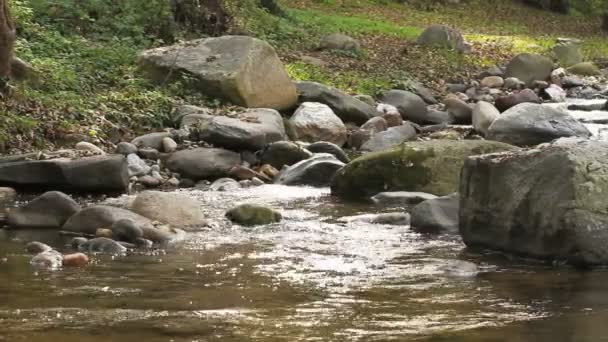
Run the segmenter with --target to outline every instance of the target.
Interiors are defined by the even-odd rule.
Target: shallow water
[[[210,218],[221,218],[226,208],[244,202],[268,204],[282,211],[285,219],[281,224],[252,228],[233,226],[220,219],[214,227],[192,235],[188,240],[165,251],[121,257],[93,257],[93,264],[83,269],[67,269],[51,272],[36,272],[28,265],[29,257],[22,252],[24,242],[37,238],[61,248],[65,242],[52,232],[25,232],[1,231],[0,243],[0,276],[0,341],[130,341],[137,337],[143,341],[549,341],[608,341],[605,321],[608,317],[608,272],[602,269],[586,272],[510,259],[500,255],[474,253],[466,250],[457,235],[421,235],[406,227],[363,224],[338,224],[335,218],[367,212],[381,212],[375,205],[341,203],[329,196],[328,190],[267,185],[262,187],[225,193],[192,191],[187,193],[200,200]],[[460,272],[452,266],[461,259],[479,264],[480,273]],[[383,211],[404,210],[386,207]]]

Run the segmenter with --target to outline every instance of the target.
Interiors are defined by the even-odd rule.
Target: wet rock
[[[458,232],[459,214],[459,205],[460,201],[458,192],[450,195],[427,200],[415,206],[412,211],[411,216],[411,226],[419,231],[430,232],[439,232],[443,231],[454,232]]]
[[[62,267],[63,260],[63,256],[58,252],[54,250],[51,250],[40,253],[36,255],[30,260],[30,264],[37,269],[52,270],[58,269]]]
[[[139,149],[145,148],[149,148],[158,150],[162,150],[162,143],[163,139],[167,137],[171,137],[171,133],[167,132],[156,132],[147,134],[137,137],[130,142]]]
[[[345,165],[345,164],[337,159],[333,155],[327,154],[317,154],[309,159],[302,161],[291,166],[286,169],[281,171],[276,180],[275,183],[285,185],[306,185],[318,187],[328,186],[330,183],[332,178],[336,171]]]
[[[166,82],[168,76],[188,75],[194,78],[197,88],[209,96],[222,98],[230,101],[237,105],[250,108],[270,108],[278,110],[284,110],[293,107],[296,102],[296,90],[281,61],[274,50],[268,43],[255,38],[244,36],[224,36],[217,38],[205,38],[145,51],[141,56],[142,67],[152,79],[158,82]]]
[[[86,242],[89,239],[82,237],[75,237],[70,240],[69,245],[71,248],[77,250],[79,246]]]
[[[600,71],[598,67],[593,63],[589,62],[583,62],[571,66],[566,69],[568,73],[576,75],[585,76],[592,76],[599,75]]]
[[[232,167],[241,163],[241,159],[240,154],[226,150],[217,148],[197,148],[189,150],[183,150],[173,153],[167,161],[167,166],[171,171],[176,172],[187,178],[197,181],[203,179],[214,179],[227,176]]]
[[[588,138],[591,134],[587,128],[575,119],[563,109],[528,103],[524,103],[514,107],[503,113],[492,123],[488,130],[487,139],[503,142],[519,146],[530,146],[551,141],[558,138],[574,136]]]
[[[444,100],[447,112],[454,118],[457,123],[470,124],[472,120],[472,107],[468,104],[460,99],[456,96],[452,95],[448,95]]]
[[[130,154],[134,154],[137,153],[138,148],[134,145],[128,142],[121,142],[117,145],[116,149],[116,153],[119,154],[126,156]]]
[[[480,84],[482,87],[493,88],[500,88],[504,86],[504,80],[502,77],[498,76],[488,76],[484,78],[483,78]]]
[[[503,77],[504,76],[504,72],[499,66],[493,65],[495,66],[490,67],[482,72],[480,73],[479,78],[482,79],[493,76]]]
[[[392,106],[396,107],[404,120],[408,120],[418,124],[423,124],[427,123],[427,112],[428,112],[426,104],[419,96],[411,92],[402,90],[390,90],[381,95],[381,102],[392,105]]]
[[[119,243],[109,238],[103,237],[98,237],[86,241],[79,246],[78,249],[85,252],[94,253],[116,255],[122,255],[126,253],[127,249]]]
[[[65,194],[57,191],[50,191],[36,198],[20,208],[16,208],[9,211],[7,221],[8,225],[14,228],[49,228],[56,229],[61,228],[67,220],[81,209],[79,205],[72,198]]]
[[[495,106],[499,111],[503,112],[519,104],[524,103],[533,103],[540,104],[541,100],[533,90],[529,89],[525,89],[519,92],[504,96],[498,97],[495,102]]]
[[[342,148],[337,145],[330,142],[325,141],[316,142],[308,145],[306,149],[313,153],[324,153],[331,154],[339,160],[344,163],[349,163],[350,159],[346,154]]]
[[[398,109],[394,106],[387,104],[382,103],[377,105],[377,109],[378,113],[381,113],[381,117],[385,120],[387,124],[387,128],[390,127],[399,126],[403,123],[403,119],[400,114]]]
[[[447,48],[455,50],[459,52],[467,52],[471,49],[465,42],[463,37],[459,32],[454,29],[444,25],[431,25],[423,31],[421,35],[417,39],[417,43],[425,46]]]
[[[208,223],[202,209],[201,203],[190,197],[184,194],[155,191],[146,191],[141,193],[136,197],[131,206],[132,211],[154,221],[158,221],[169,225],[175,227],[187,230],[196,230],[201,228]]]
[[[33,241],[26,244],[25,249],[28,254],[36,255],[37,254],[53,250],[53,248],[46,244],[37,241]]]
[[[231,209],[226,213],[226,217],[231,221],[240,225],[246,226],[265,225],[275,223],[281,221],[282,217],[280,213],[270,208],[251,204],[243,204]]]
[[[416,130],[410,123],[404,123],[402,126],[392,127],[385,131],[374,134],[368,141],[361,146],[361,151],[373,152],[385,150],[398,145],[406,141],[413,140],[416,136]]]
[[[302,160],[310,158],[313,154],[311,152],[297,144],[287,141],[280,141],[268,145],[261,153],[260,159],[262,164],[269,164],[278,169],[280,169],[285,165],[292,165]]]
[[[143,230],[139,226],[134,220],[128,219],[122,219],[118,220],[112,225],[111,230],[116,238],[120,240],[129,242],[136,243],[138,239],[143,238],[144,234]]]
[[[473,126],[476,131],[484,136],[486,136],[488,132],[488,129],[493,122],[499,117],[500,113],[496,107],[490,103],[483,101],[479,101],[473,109]]]
[[[88,257],[85,254],[81,253],[74,253],[72,254],[67,254],[63,256],[62,265],[65,267],[83,267],[87,265],[89,261]]]
[[[251,182],[250,185],[253,186],[261,186],[265,184],[266,183],[262,180],[256,177],[254,177],[249,181]]]
[[[149,175],[145,175],[138,178],[138,182],[148,188],[154,188],[160,186],[162,182],[161,180],[153,176]]]
[[[549,58],[539,55],[523,53],[514,57],[507,66],[505,73],[507,77],[515,77],[522,81],[528,85],[531,85],[533,81],[540,80],[547,80],[549,77],[553,68],[553,63]]]
[[[394,191],[396,192],[383,192],[379,193],[371,198],[374,203],[378,205],[387,206],[407,206],[420,203],[426,200],[437,198],[437,196],[430,194],[422,192]]]
[[[196,136],[198,140],[202,140],[215,146],[239,151],[243,150],[256,151],[263,148],[267,144],[287,139],[287,136],[281,115],[276,110],[260,108],[255,109],[250,109],[240,114],[235,118],[223,116],[214,116],[198,128]]]
[[[346,142],[347,134],[345,125],[339,117],[335,115],[330,107],[320,103],[306,102],[301,104],[294,114],[290,119],[291,125],[295,132],[297,139],[302,141],[309,142],[327,141],[335,144],[341,146]]]
[[[551,260],[567,260],[574,263],[593,264],[608,264],[608,251],[605,247],[608,242],[608,218],[605,195],[608,190],[608,143],[574,138],[564,138],[535,149],[509,153],[471,157],[466,160],[461,178],[460,231],[464,241],[469,247],[484,247],[527,256]]]
[[[322,38],[319,45],[319,50],[339,50],[346,51],[355,52],[361,49],[360,43],[355,39],[349,36],[339,33],[335,33],[329,35]]]
[[[310,102],[316,102],[324,104],[330,107],[339,118],[344,122],[351,122],[360,125],[376,115],[375,108],[355,98],[344,93],[337,89],[333,88],[314,82],[296,82],[297,89],[299,97],[299,103]]]
[[[279,174],[279,170],[268,164],[265,164],[255,169],[257,172],[269,178],[269,179],[273,179]]]
[[[534,89],[543,90],[549,87],[549,83],[550,82],[537,80],[532,83],[531,88]]]
[[[236,190],[241,188],[241,185],[235,180],[231,178],[221,178],[212,183],[209,187],[210,192],[211,191],[231,191]]]
[[[332,194],[347,198],[367,198],[384,191],[419,191],[439,195],[445,195],[458,191],[459,178],[460,170],[466,156],[502,151],[515,150],[514,146],[496,142],[475,140],[450,141],[442,140],[430,140],[432,141],[407,142],[394,149],[375,153],[367,154],[352,161],[336,173],[331,186]]]
[[[60,158],[48,160],[34,160],[0,163],[0,185],[15,187],[35,187],[39,189],[66,190],[89,192],[102,192],[123,191],[127,189],[129,184],[129,178],[126,159],[119,155],[107,155],[90,157],[75,160]]]
[[[190,105],[179,105],[174,108],[170,114],[170,118],[173,123],[179,125],[179,127],[182,127],[183,118],[189,115],[199,115],[207,117],[211,117],[213,114],[213,110],[209,108],[205,107]]]
[[[105,155],[105,152],[100,148],[91,143],[85,141],[81,141],[75,145],[75,149],[81,151],[87,151],[100,155]]]
[[[366,214],[339,218],[338,221],[342,222],[353,223],[385,224],[386,225],[410,225],[410,215],[406,213],[382,213],[380,214]]]
[[[458,260],[443,260],[441,265],[436,269],[446,276],[455,277],[473,277],[477,275],[480,271],[478,266],[474,263],[466,261]]]

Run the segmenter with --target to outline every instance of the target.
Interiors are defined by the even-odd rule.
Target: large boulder
[[[587,128],[581,123],[575,119],[565,109],[529,103],[524,103],[516,106],[501,114],[490,126],[487,133],[486,138],[492,140],[504,142],[510,144],[521,146],[529,146],[551,141],[558,138],[575,136],[588,138],[592,135]]]
[[[200,203],[191,197],[184,194],[155,191],[145,191],[137,195],[130,208],[134,212],[154,221],[158,221],[174,227],[186,230],[199,230],[207,224],[207,222]]]
[[[291,166],[280,173],[274,183],[285,185],[306,185],[318,187],[328,186],[331,182],[333,177],[336,172],[345,165],[345,164],[337,159],[332,155],[328,154],[317,154],[309,159],[304,160]]]
[[[491,125],[500,115],[500,113],[496,107],[490,103],[483,101],[479,101],[473,109],[472,117],[473,125],[474,129],[479,133],[485,136],[488,132],[488,129]]]
[[[389,104],[397,108],[403,119],[411,121],[418,124],[424,124],[429,123],[427,119],[427,112],[428,112],[426,104],[422,98],[411,92],[403,90],[389,90],[382,95],[380,99],[383,103]]]
[[[467,52],[469,48],[461,34],[454,29],[444,25],[437,25],[432,25],[424,30],[417,40],[417,44],[428,46],[439,47],[452,49],[461,52]]]
[[[507,66],[505,73],[507,77],[515,77],[530,86],[535,80],[544,81],[548,79],[553,69],[553,63],[549,58],[539,55],[527,53],[523,53],[514,57]]]
[[[348,95],[337,89],[333,88],[314,82],[305,81],[296,83],[300,103],[309,102],[315,102],[322,103],[330,107],[339,118],[344,122],[351,122],[360,125],[364,123],[377,114],[374,107],[355,98],[355,97]]]
[[[176,172],[185,177],[193,180],[214,179],[226,177],[231,168],[241,163],[241,158],[240,154],[227,150],[216,148],[194,148],[196,149],[182,150],[174,153],[167,159],[167,166],[171,171]]]
[[[260,153],[260,160],[262,164],[268,164],[279,170],[285,165],[292,165],[298,162],[313,156],[313,153],[297,144],[289,141],[279,141],[266,146]]]
[[[357,52],[361,47],[359,42],[355,39],[349,36],[339,33],[335,33],[329,35],[322,38],[319,45],[319,49],[324,50],[339,50],[353,52]]]
[[[296,137],[299,140],[312,143],[320,141],[325,141],[334,143],[341,146],[346,142],[347,136],[346,127],[340,118],[336,116],[330,107],[324,104],[311,102],[306,102],[301,104],[294,114],[290,119],[291,125],[295,131]]]
[[[8,225],[14,228],[52,228],[57,229],[62,227],[67,220],[81,209],[79,204],[75,202],[72,198],[65,194],[57,191],[49,191],[37,197],[25,205],[21,207],[10,210],[8,214],[7,221]]]
[[[552,260],[569,260],[573,262],[588,264],[608,264],[608,200],[606,196],[608,189],[608,143],[574,138],[564,138],[533,150],[485,155],[468,158],[464,166],[461,179],[460,232],[464,241],[468,246],[490,248],[522,255]]]
[[[235,118],[223,116],[215,116],[211,117],[207,120],[201,120],[195,130],[195,136],[200,140],[206,141],[214,146],[236,150],[245,150],[256,151],[273,142],[287,139],[282,116],[276,111],[272,109],[250,109],[238,115],[239,116]]]
[[[439,232],[443,231],[454,232],[458,232],[459,222],[459,205],[460,197],[458,192],[450,195],[427,200],[414,207],[411,214],[411,226],[419,231],[428,232]]]
[[[243,36],[222,36],[224,37],[200,39],[170,46],[152,49],[143,52],[140,57],[142,67],[152,79],[158,82],[163,82],[172,76],[178,76],[187,75],[194,78],[197,88],[206,95],[223,98],[235,104],[251,108],[270,108],[278,110],[284,110],[294,107],[297,100],[296,89],[274,49],[267,43],[255,38]]]
[[[363,151],[372,152],[380,151],[388,149],[415,138],[417,133],[414,127],[408,123],[404,123],[402,126],[392,127],[384,131],[375,134],[365,143],[359,148]]]
[[[334,177],[331,187],[332,193],[342,197],[351,198],[366,198],[385,191],[419,191],[439,195],[446,195],[458,191],[459,178],[460,170],[466,156],[517,149],[513,146],[497,142],[474,140],[451,141],[445,140],[430,140],[432,141],[407,142],[396,148],[389,150],[367,154],[354,160],[338,171]]]
[[[117,192],[124,191],[128,188],[129,182],[128,168],[126,158],[121,155],[103,155],[73,160],[65,158],[60,158],[48,160],[30,160],[0,163],[0,186],[12,186],[18,188],[30,188],[54,190],[64,190],[80,192]]]

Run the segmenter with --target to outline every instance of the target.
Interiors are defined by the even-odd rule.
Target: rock
[[[81,253],[73,253],[71,254],[67,254],[63,256],[62,265],[65,267],[83,267],[87,265],[89,261],[88,257],[85,254]]]
[[[120,240],[135,243],[138,239],[143,238],[144,234],[143,230],[139,226],[134,220],[128,219],[120,219],[113,223],[111,230],[116,238]]]
[[[564,138],[536,149],[504,154],[497,154],[468,158],[464,165],[461,184],[460,232],[467,246],[488,248],[531,257],[552,260],[566,260],[574,263],[591,264],[608,264],[608,251],[605,247],[608,242],[608,217],[605,194],[608,190],[608,143],[574,138]]]
[[[297,82],[296,84],[299,97],[299,103],[310,102],[316,102],[324,104],[330,107],[339,118],[344,122],[351,122],[360,125],[376,115],[376,111],[374,107],[367,104],[353,97],[348,95],[337,89],[333,88],[314,82]]]
[[[584,81],[578,77],[576,76],[566,76],[562,79],[561,83],[563,88],[571,88],[580,87],[584,86]]]
[[[559,43],[553,47],[553,52],[557,59],[560,66],[565,67],[569,67],[576,64],[583,62],[583,57],[581,52],[577,44],[570,42],[568,43]]]
[[[503,112],[519,104],[524,103],[534,103],[538,104],[541,103],[541,100],[532,89],[525,89],[517,93],[514,93],[509,95],[498,97],[495,102],[495,106],[499,111]]]
[[[62,267],[63,257],[60,253],[54,250],[49,250],[51,251],[46,251],[38,254],[31,259],[30,263],[33,267],[37,269],[52,270],[58,269]]]
[[[157,150],[162,150],[162,143],[163,139],[167,137],[171,137],[171,133],[167,132],[154,132],[156,133],[151,133],[143,135],[133,139],[131,143],[139,149],[145,148],[149,148]]]
[[[237,119],[223,116],[215,116],[211,118],[199,127],[197,131],[197,139],[205,141],[217,147],[221,147],[238,151],[243,150],[256,151],[263,148],[267,144],[287,139],[287,136],[281,115],[276,110],[259,108],[257,109],[250,109],[240,114]]]
[[[374,107],[377,105],[375,100],[372,96],[368,95],[355,95],[354,97],[358,100],[359,100],[373,107]]]
[[[285,165],[292,165],[302,160],[307,159],[313,156],[311,152],[292,142],[286,141],[280,141],[268,145],[261,153],[260,160],[262,164],[269,164],[278,169],[280,169]]]
[[[275,183],[285,185],[306,185],[318,187],[323,187],[329,185],[336,171],[345,165],[345,164],[337,159],[333,155],[325,154],[317,154],[311,158],[297,163],[281,171],[276,180]]]
[[[260,179],[256,177],[255,177],[250,180],[251,187],[252,186],[260,186],[265,184],[265,182]]]
[[[426,118],[427,123],[434,125],[439,124],[452,124],[456,122],[456,118],[446,111],[441,111],[433,109],[429,109],[427,116],[427,120]]]
[[[327,141],[335,144],[341,146],[346,142],[347,134],[345,125],[339,117],[335,115],[330,107],[320,103],[306,102],[301,104],[294,114],[290,119],[291,125],[295,131],[297,139],[303,141],[310,142]]]
[[[502,78],[504,76],[504,72],[499,66],[495,65],[491,67],[490,67],[482,72],[480,73],[479,78],[482,79],[487,78],[485,77],[497,76]]]
[[[5,207],[11,204],[15,201],[17,197],[17,193],[13,188],[7,187],[0,187],[0,207]]]
[[[156,191],[146,191],[141,193],[136,197],[131,206],[132,211],[154,221],[158,221],[174,227],[186,230],[199,230],[208,223],[202,209],[201,203],[186,195],[178,193],[172,193]]]
[[[81,209],[79,205],[72,198],[65,194],[57,191],[51,191],[43,194],[21,207],[10,210],[8,214],[8,225],[14,228],[51,228],[56,229],[61,228],[67,220]]]
[[[521,89],[525,87],[525,83],[519,80],[518,78],[514,77],[509,77],[504,79],[504,87],[511,90],[516,90]]]
[[[382,213],[380,214],[365,214],[353,216],[339,218],[338,222],[355,223],[383,224],[386,225],[410,225],[410,215],[407,213]]]
[[[268,178],[270,179],[274,179],[279,173],[277,169],[272,166],[268,164],[265,164],[255,169],[257,170],[256,171]]]
[[[458,192],[450,195],[427,200],[415,206],[412,211],[411,216],[411,226],[419,231],[430,232],[438,232],[443,231],[454,232],[458,232],[459,214],[459,206],[460,198]]]
[[[137,154],[129,154],[126,159],[128,166],[128,172],[130,177],[136,176],[142,176],[150,173],[151,169]]]
[[[307,150],[313,153],[324,153],[331,154],[339,160],[344,163],[349,163],[350,159],[342,149],[337,145],[330,142],[325,141],[316,142],[308,145]]]
[[[105,155],[105,152],[100,148],[91,143],[85,141],[81,141],[75,145],[75,149],[81,151],[87,151],[100,155]]]
[[[539,55],[526,53],[522,53],[514,57],[507,66],[505,73],[507,77],[515,77],[522,81],[527,85],[531,85],[534,80],[547,80],[549,77],[553,68],[553,63],[549,58]]]
[[[468,86],[466,84],[454,83],[449,83],[447,84],[446,85],[446,90],[450,93],[463,93],[467,90]]]
[[[100,237],[113,238],[114,233],[113,232],[111,229],[105,228],[98,228],[95,233],[95,237]]]
[[[394,191],[396,192],[383,192],[379,193],[371,198],[373,202],[377,205],[388,206],[408,206],[413,204],[417,204],[426,200],[437,198],[437,196],[430,194],[422,192]]]
[[[385,131],[374,134],[366,143],[361,146],[361,151],[373,152],[385,150],[398,145],[406,141],[413,140],[416,136],[416,130],[410,123],[404,123],[402,126],[392,127]]]
[[[162,182],[162,180],[150,175],[146,175],[138,178],[138,182],[148,188],[154,188],[160,186]]]
[[[418,44],[426,46],[446,48],[452,49],[462,53],[470,51],[470,47],[465,42],[461,34],[456,30],[444,25],[431,25],[423,31],[423,32],[417,39]]]
[[[117,145],[116,149],[116,153],[119,154],[126,156],[130,154],[134,154],[137,153],[138,148],[134,145],[128,142],[121,142]]]
[[[323,60],[322,59],[310,56],[301,56],[300,59],[303,63],[319,67],[323,67],[327,66],[328,63]]]
[[[245,226],[265,225],[280,222],[282,218],[280,213],[272,209],[261,206],[249,204],[243,204],[231,209],[226,213],[226,217],[231,221],[240,225]]]
[[[411,92],[402,90],[390,90],[381,95],[381,102],[392,105],[392,106],[396,107],[404,120],[408,120],[418,124],[423,124],[427,123],[427,112],[428,112],[426,104],[419,96]]]
[[[544,97],[553,102],[565,102],[567,94],[562,88],[557,85],[553,84],[550,85],[550,86],[542,91],[544,96]]]
[[[591,134],[586,127],[575,119],[563,109],[529,103],[524,103],[516,106],[501,114],[492,124],[488,130],[487,139],[493,140],[520,146],[530,146],[551,141],[558,138],[574,136],[588,138]]]
[[[144,159],[148,160],[157,161],[160,157],[160,153],[157,149],[149,148],[140,148],[137,153],[137,155]]]
[[[21,188],[27,187],[31,188],[55,190],[68,190],[84,192],[102,192],[125,191],[129,184],[129,177],[126,159],[119,155],[106,155],[89,157],[76,160],[61,158],[46,160],[30,160],[14,162],[0,163],[0,185]]]
[[[126,253],[127,249],[119,243],[109,238],[103,237],[98,237],[86,241],[79,246],[78,247],[79,250],[84,251],[91,253],[95,253],[117,255],[122,255]]]
[[[193,78],[198,88],[206,95],[213,97],[219,97],[230,101],[237,105],[250,108],[270,108],[278,110],[285,110],[295,106],[297,99],[295,88],[276,52],[268,43],[255,38],[243,36],[222,36],[224,37],[200,39],[170,46],[144,51],[141,55],[141,63],[143,68],[154,81],[161,82],[166,82],[168,76],[188,75]]]
[[[230,170],[228,176],[240,180],[249,180],[254,178],[263,179],[271,183],[272,179],[247,167],[241,165],[237,165]]]
[[[442,274],[446,276],[453,277],[474,277],[480,273],[479,267],[474,263],[466,261],[460,260],[442,260],[442,264],[436,269]]]
[[[170,118],[173,123],[178,125],[182,127],[183,118],[189,115],[198,115],[206,117],[209,117],[213,115],[213,110],[209,108],[191,105],[179,105],[174,108],[170,114]]]
[[[196,186],[196,182],[190,179],[186,178],[182,178],[180,179],[179,180],[178,187],[181,188],[192,188]]]
[[[25,251],[29,254],[34,255],[45,252],[53,250],[53,248],[46,244],[37,241],[33,241],[28,243],[27,243],[25,247]]]
[[[502,77],[498,76],[488,76],[484,78],[483,78],[481,82],[481,86],[483,87],[492,88],[500,88],[504,86],[504,80]]]
[[[500,113],[496,107],[490,103],[483,101],[478,101],[473,110],[473,126],[476,131],[484,136],[486,136],[488,132],[488,129],[493,122],[500,116]]]
[[[460,170],[466,156],[502,151],[515,150],[514,146],[496,142],[477,140],[448,141],[444,140],[430,140],[432,141],[407,142],[394,149],[364,155],[352,161],[335,174],[331,187],[332,194],[347,198],[367,198],[386,191],[417,191],[440,195],[450,194],[458,190]]]
[[[566,69],[568,73],[583,76],[592,76],[599,75],[600,71],[598,67],[593,63],[589,62],[583,62],[571,66]]]
[[[61,230],[82,234],[94,235],[97,229],[101,227],[112,227],[116,221],[127,219],[134,221],[144,231],[144,237],[153,241],[162,241],[171,239],[172,235],[161,231],[153,226],[150,220],[140,215],[128,210],[116,207],[96,205],[83,209],[68,219]]]
[[[240,154],[226,150],[215,148],[197,148],[189,150],[183,150],[173,153],[169,158],[166,165],[171,171],[176,172],[185,177],[197,181],[203,179],[213,179],[225,177],[233,166],[240,164],[241,160]]]
[[[323,37],[319,45],[319,50],[339,50],[353,52],[358,52],[361,48],[360,43],[355,39],[346,35],[339,33],[336,33]]]
[[[231,178],[221,178],[212,183],[209,187],[209,191],[230,191],[237,190],[241,188],[241,186],[238,182]]]
[[[176,151],[178,146],[178,144],[170,137],[166,137],[162,139],[162,147],[163,152],[168,153],[172,153]]]
[[[376,117],[369,120],[364,124],[357,130],[351,133],[348,139],[348,144],[351,148],[356,149],[360,149],[362,145],[366,142],[375,134],[386,130],[388,127],[387,121],[382,117]],[[403,122],[401,116],[397,113],[400,121]]]
[[[537,80],[532,82],[531,88],[534,89],[543,90],[549,87],[549,83],[550,82]]]
[[[470,124],[472,120],[472,107],[468,104],[457,97],[453,95],[448,95],[444,100],[445,105],[448,113],[454,118],[457,123]]]
[[[411,82],[411,90],[428,104],[432,105],[437,104],[439,103],[433,94],[431,90],[423,86],[423,85],[418,82]]]

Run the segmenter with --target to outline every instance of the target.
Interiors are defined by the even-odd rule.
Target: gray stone
[[[458,192],[450,195],[427,200],[415,206],[412,211],[411,216],[411,226],[418,231],[431,232],[439,232],[443,231],[454,232],[458,232],[459,216],[459,209],[460,197]]]
[[[241,158],[239,154],[228,150],[213,148],[197,148],[195,149],[179,151],[172,154],[167,161],[167,166],[171,171],[176,172],[187,178],[197,181],[203,179],[214,179],[227,176],[231,168],[241,163]]]
[[[166,137],[162,139],[162,147],[163,152],[167,153],[171,153],[176,151],[178,146],[178,144],[170,137]]]
[[[226,217],[231,221],[240,225],[245,226],[265,225],[275,223],[281,221],[282,217],[280,213],[270,208],[262,206],[250,204],[243,204],[231,209],[226,213]]]
[[[280,170],[284,165],[292,165],[302,160],[310,158],[313,154],[311,152],[295,143],[287,141],[280,141],[268,145],[261,153],[260,160],[262,164],[268,164]]]
[[[446,107],[447,112],[455,119],[455,122],[463,124],[470,124],[472,121],[472,107],[468,104],[454,95],[449,94],[444,100],[444,103]]]
[[[559,43],[553,47],[553,51],[561,67],[569,67],[576,64],[583,62],[583,57],[581,52],[577,44],[569,42],[570,43]]]
[[[301,104],[294,114],[290,119],[291,125],[295,132],[297,139],[302,141],[309,142],[327,141],[335,144],[341,146],[346,142],[347,134],[345,125],[339,117],[335,115],[331,108],[325,104],[310,102],[306,102]]]
[[[129,242],[136,243],[138,239],[143,238],[144,234],[143,230],[139,226],[134,220],[128,219],[122,219],[113,223],[111,229],[114,236],[120,240]]]
[[[569,137],[574,136],[588,138],[591,134],[587,128],[575,119],[563,109],[529,103],[524,103],[516,106],[501,114],[491,125],[488,130],[487,139],[503,142],[519,146],[529,146],[551,141],[561,137]]]
[[[374,134],[366,143],[361,146],[361,151],[374,152],[389,149],[398,145],[406,141],[413,140],[416,136],[416,130],[410,123],[404,123],[402,126],[392,127],[384,131]]]
[[[515,77],[522,81],[527,85],[531,85],[534,81],[539,80],[543,81],[548,79],[553,69],[553,63],[549,58],[539,55],[523,53],[514,57],[507,66],[506,71],[506,77]]]
[[[323,187],[329,185],[336,171],[345,165],[345,164],[337,159],[333,155],[327,154],[315,154],[312,158],[304,160],[295,164],[280,172],[275,182],[278,184],[287,185],[306,185],[318,187]]]
[[[209,190],[212,191],[232,191],[237,190],[241,188],[241,185],[235,180],[231,178],[222,178],[215,181],[209,186]]]
[[[402,90],[390,90],[381,95],[381,102],[392,105],[392,106],[396,107],[404,120],[408,120],[418,124],[423,124],[427,123],[427,112],[428,112],[426,104],[419,96],[411,92]]]
[[[503,112],[519,104],[524,103],[541,103],[541,100],[533,90],[529,89],[524,89],[519,92],[504,96],[498,97],[495,102],[495,106],[499,111]]]
[[[103,237],[99,237],[88,240],[82,244],[77,248],[81,251],[92,253],[106,254],[115,255],[121,255],[126,254],[127,248],[123,246],[119,243],[109,238]]]
[[[131,205],[131,210],[151,220],[167,224],[173,227],[180,228],[186,230],[199,230],[208,223],[200,203],[191,197],[184,194],[155,191],[144,191],[137,196]]]
[[[0,187],[0,210],[2,208],[1,207],[5,207],[11,204],[15,201],[17,197],[17,193],[13,188],[7,187]]]
[[[346,51],[355,52],[361,49],[360,43],[355,39],[346,35],[339,33],[335,33],[329,35],[322,38],[319,45],[319,49],[324,50],[339,50]]]
[[[463,36],[456,30],[444,25],[432,25],[424,30],[422,34],[418,37],[417,42],[418,44],[427,46],[453,49],[459,52],[467,52],[471,49],[465,42]]]
[[[53,250],[53,248],[46,244],[37,241],[34,241],[27,243],[25,247],[25,251],[29,254],[35,255],[40,253],[47,252]]]
[[[337,220],[341,222],[352,223],[359,223],[378,224],[389,225],[410,225],[410,214],[406,213],[399,213],[395,212],[393,213],[369,214],[358,215],[354,216],[342,217]]]
[[[496,107],[490,103],[482,101],[479,101],[473,109],[473,126],[476,131],[484,136],[488,134],[488,129],[493,122],[500,116],[500,113]]]
[[[67,220],[81,209],[79,205],[72,198],[65,194],[57,191],[49,191],[37,197],[22,207],[16,208],[9,211],[7,223],[13,228],[50,228],[57,229],[62,227]]]
[[[373,107],[377,105],[375,100],[372,96],[368,95],[355,95],[354,97],[358,100],[359,100]]]
[[[163,139],[167,137],[171,137],[171,133],[167,132],[154,132],[156,133],[151,133],[140,136],[132,140],[131,143],[139,149],[146,148],[150,148],[158,150],[162,150],[162,143]]]
[[[137,153],[138,148],[134,145],[128,142],[121,142],[117,145],[116,149],[116,153],[119,154],[126,156],[130,154],[134,154]]]
[[[387,206],[407,206],[420,203],[426,200],[437,198],[437,196],[430,194],[422,192],[394,191],[396,192],[382,192],[372,197],[371,198],[374,203],[378,205]]]
[[[138,178],[138,182],[148,188],[153,188],[157,187],[161,185],[162,180],[150,175],[146,175]]]
[[[295,106],[297,99],[295,88],[275,50],[267,43],[255,38],[243,36],[222,36],[224,37],[200,39],[170,46],[144,51],[141,55],[141,63],[143,68],[153,80],[165,83],[169,76],[176,78],[182,75],[187,75],[194,79],[197,88],[203,93],[210,96],[223,98],[243,107],[254,108],[270,108],[278,110],[285,110]]]
[[[348,139],[348,144],[351,148],[356,149],[360,149],[362,145],[368,141],[374,134],[384,131],[388,128],[388,124],[386,120],[382,117],[374,117],[365,123],[357,130],[351,133]],[[397,113],[399,119],[402,123],[401,115]]]
[[[344,163],[349,163],[350,159],[344,151],[337,145],[330,142],[323,141],[314,143],[308,145],[306,149],[313,153],[324,153],[331,154],[339,160]]]
[[[91,143],[85,141],[81,141],[75,145],[75,149],[81,151],[87,151],[100,155],[105,155],[105,152],[100,148]]]
[[[511,90],[516,90],[521,89],[525,87],[525,83],[515,77],[509,77],[504,79],[504,87]]]
[[[545,98],[553,102],[565,102],[567,94],[566,93],[562,88],[557,85],[553,84],[552,84],[547,88],[542,91],[542,92]]]

